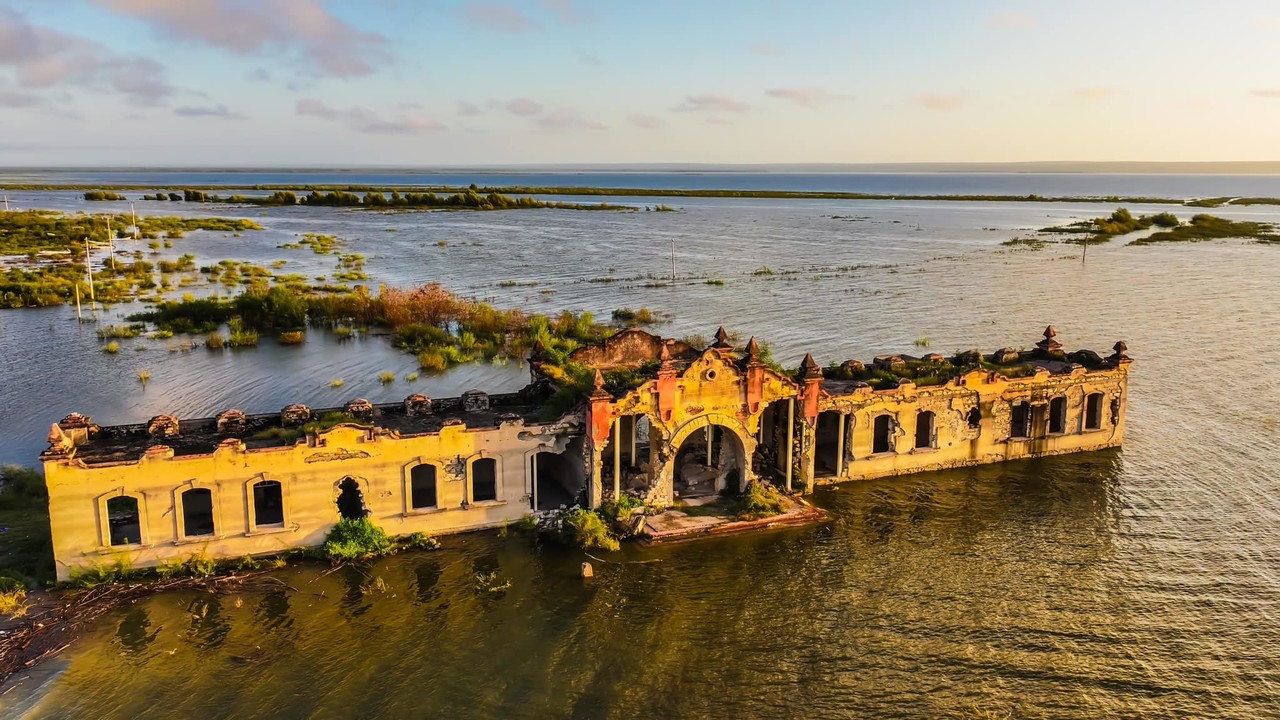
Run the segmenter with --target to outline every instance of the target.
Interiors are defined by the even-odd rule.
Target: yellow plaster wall
[[[140,568],[201,553],[217,558],[233,558],[319,545],[340,517],[337,509],[338,483],[348,475],[359,482],[370,519],[393,536],[418,531],[440,534],[493,526],[529,514],[529,456],[555,444],[552,428],[513,422],[501,426],[470,429],[462,425],[445,426],[438,434],[401,438],[387,432],[343,425],[322,433],[313,446],[304,441],[291,447],[245,451],[242,446],[224,446],[209,454],[174,458],[153,449],[139,461],[88,467],[72,458],[46,461],[45,474],[50,496],[51,526],[58,579],[68,579],[73,568],[112,563],[119,557]],[[106,548],[105,498],[125,494],[139,498],[143,544]],[[214,504],[215,536],[190,539],[180,538],[181,510],[175,494],[190,487],[211,488]],[[282,483],[285,519],[283,528],[253,528],[251,521],[251,484],[263,478]],[[424,462],[437,465],[437,509],[411,510],[408,495],[409,468]],[[470,461],[482,456],[497,459],[497,501],[464,505],[470,489]]]
[[[960,379],[960,383],[922,389],[909,385],[892,391],[874,392],[866,389],[847,395],[821,398],[820,410],[846,413],[845,465],[842,476],[817,478],[819,483],[872,478],[1029,457],[1117,447],[1123,441],[1128,366],[1124,365],[1114,369],[1087,372],[1080,368],[1070,375],[1051,375],[1044,371],[1033,377],[1013,380],[978,371]],[[1047,402],[1058,395],[1067,397],[1066,432],[1027,439],[1010,439],[1011,404],[1021,401],[1045,405],[1044,423],[1048,423]],[[892,451],[873,455],[874,417],[888,413],[898,421]],[[922,450],[914,448],[917,413],[926,410],[935,412],[936,447]],[[1099,430],[1084,430],[1085,395],[1096,392],[1104,394]],[[970,429],[965,415],[976,405],[982,413],[980,430]],[[1111,399],[1120,398],[1119,422],[1111,422]]]

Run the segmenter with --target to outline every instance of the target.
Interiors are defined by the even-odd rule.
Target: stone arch
[[[728,476],[733,469],[737,471],[737,490],[741,492],[754,477],[751,468],[750,459],[755,452],[756,440],[750,431],[738,418],[718,413],[711,413],[695,417],[673,430],[664,443],[663,462],[660,472],[660,487],[674,498],[674,483],[678,469],[678,453],[683,445],[695,432],[702,431],[709,427],[718,427],[723,429],[722,441],[726,441],[727,445],[721,447],[721,452],[728,450],[735,455],[732,459],[737,466],[726,470],[721,462],[722,475],[716,478],[717,489],[723,489],[724,483],[733,481]]]

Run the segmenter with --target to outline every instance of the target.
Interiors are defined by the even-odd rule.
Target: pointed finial
[[[730,336],[724,328],[720,327],[715,334],[716,342],[710,346],[722,354],[726,354],[733,348],[729,340]]]
[[[605,382],[603,375],[600,369],[597,368],[595,372],[594,381],[594,389],[598,392],[603,391]]]
[[[822,371],[814,359],[811,354],[807,353],[801,364],[801,369],[805,378],[809,379],[822,377]]]
[[[1046,353],[1050,353],[1060,351],[1062,346],[1055,338],[1057,333],[1053,325],[1048,325],[1043,334],[1044,339],[1036,343],[1037,348]]]
[[[1110,362],[1115,363],[1131,360],[1131,358],[1126,354],[1128,349],[1127,344],[1123,341],[1117,341],[1113,347],[1114,353],[1106,359]]]
[[[760,347],[756,339],[752,335],[746,347],[747,356],[752,360],[757,360],[760,355]]]

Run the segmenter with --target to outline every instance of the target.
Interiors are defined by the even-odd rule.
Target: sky
[[[1162,1],[1096,0],[901,0],[825,2],[742,0],[0,0],[0,166],[425,166],[617,163],[776,163],[1280,160],[1280,5],[1272,0]]]

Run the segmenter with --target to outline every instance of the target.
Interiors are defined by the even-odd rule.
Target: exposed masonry
[[[755,479],[804,493],[821,484],[1119,446],[1122,442],[1129,361],[1123,342],[1107,358],[1088,350],[1065,353],[1051,326],[1033,350],[923,356],[883,355],[868,365],[848,360],[826,375],[810,355],[794,376],[767,365],[754,338],[739,351],[722,329],[706,350],[632,328],[574,353],[572,360],[596,369],[595,389],[577,408],[556,418],[545,418],[546,401],[557,390],[539,371],[545,361],[536,350],[530,362],[534,381],[521,392],[491,395],[474,389],[454,399],[413,394],[400,403],[376,404],[358,398],[338,408],[315,409],[293,404],[274,414],[248,414],[236,408],[195,420],[160,414],[147,423],[103,427],[75,412],[52,426],[44,462],[59,575],[122,555],[139,567],[200,552],[216,557],[237,557],[319,544],[339,517],[365,514],[393,534],[423,531],[437,534],[489,527],[574,504],[596,506],[627,493],[659,507],[690,497],[743,489]],[[639,385],[615,395],[606,390],[606,374],[620,369],[640,373]]]

